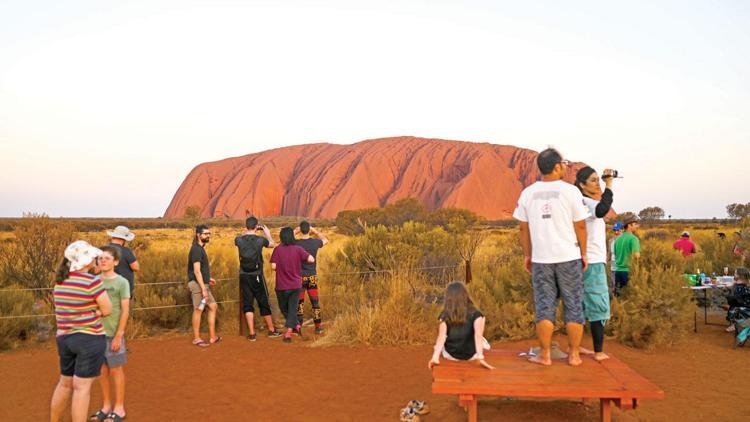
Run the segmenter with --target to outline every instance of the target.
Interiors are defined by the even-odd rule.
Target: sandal
[[[89,421],[98,421],[100,422],[105,420],[108,418],[108,414],[104,412],[100,409],[96,413],[91,415],[89,419]]]
[[[407,405],[407,407],[413,409],[416,414],[421,415],[429,414],[430,410],[429,406],[426,402],[417,400],[411,400]]]
[[[402,409],[400,413],[400,421],[405,422],[420,422],[421,418],[420,417],[413,408],[409,407],[405,407],[407,408]]]
[[[216,336],[218,337],[209,340],[210,345],[211,344],[214,344],[219,343],[222,339],[222,337],[220,336]]]
[[[117,422],[121,422],[127,417],[125,416],[121,416],[113,412],[111,412],[107,417],[107,421]]]
[[[192,344],[197,346],[200,347],[206,347],[210,346],[210,344],[201,339],[194,339],[192,342]]]

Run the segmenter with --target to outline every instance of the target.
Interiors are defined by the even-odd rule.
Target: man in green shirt
[[[614,274],[615,278],[615,295],[619,296],[620,290],[628,284],[631,265],[631,258],[640,258],[640,240],[634,235],[639,226],[638,217],[632,216],[625,221],[624,228],[624,233],[619,236],[614,242],[615,268]]]
[[[130,308],[130,286],[128,280],[115,272],[115,268],[121,258],[120,250],[113,246],[106,246],[101,249],[103,253],[98,260],[98,265],[101,272],[102,282],[112,303],[112,313],[108,316],[101,319],[106,338],[105,361],[101,371],[100,382],[102,389],[102,407],[89,419],[95,421],[111,421],[118,422],[126,417],[124,406],[125,384],[123,367],[127,361],[124,336]],[[114,407],[110,386],[110,379],[114,385]]]

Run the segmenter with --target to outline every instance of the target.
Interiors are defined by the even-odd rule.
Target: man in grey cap
[[[134,297],[134,288],[135,272],[138,272],[140,268],[136,257],[131,249],[125,246],[126,242],[131,241],[135,238],[135,234],[130,231],[126,226],[118,226],[112,231],[106,231],[110,238],[110,245],[120,251],[120,259],[118,264],[115,268],[115,272],[123,277],[128,281],[130,287],[131,301]]]

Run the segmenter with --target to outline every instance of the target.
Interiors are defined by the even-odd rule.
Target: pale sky
[[[406,135],[506,144],[540,150],[552,144],[571,160],[587,162],[599,170],[612,166],[626,176],[615,184],[615,209],[624,211],[659,205],[675,218],[722,218],[729,202],[750,202],[750,1],[656,1],[354,1],[22,1],[0,1],[0,216],[19,216],[23,211],[45,212],[52,216],[160,217],[185,176],[197,164],[284,146],[323,141],[346,144],[373,138]]]

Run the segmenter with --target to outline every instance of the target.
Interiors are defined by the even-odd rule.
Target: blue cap
[[[613,231],[619,231],[624,229],[624,227],[622,223],[618,221],[619,222],[615,222],[613,226]]]

